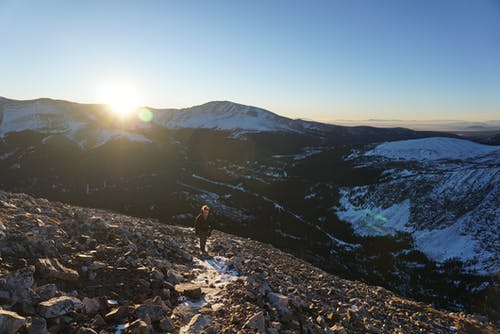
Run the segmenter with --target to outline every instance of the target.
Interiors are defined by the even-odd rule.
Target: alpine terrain
[[[402,128],[347,127],[282,117],[264,109],[223,101],[212,102],[186,109],[141,109],[131,118],[120,118],[101,105],[88,105],[48,99],[21,101],[0,98],[0,188],[6,191],[28,194],[74,205],[100,208],[155,221],[153,230],[177,231],[189,239],[187,230],[167,225],[191,227],[201,205],[211,205],[219,238],[244,241],[249,245],[259,241],[273,246],[323,270],[322,283],[332,282],[334,275],[389,289],[400,295],[450,311],[482,314],[494,322],[500,319],[498,308],[499,292],[500,148],[469,141],[448,133],[416,131]],[[263,278],[278,266],[277,261],[253,270],[254,255],[268,261],[267,254],[257,255],[264,246],[258,246],[251,256],[231,251],[234,257],[242,256],[244,265],[237,270],[244,277],[247,270],[262,271]],[[278,320],[263,312],[267,328]],[[313,284],[304,291],[316,297],[317,286]],[[147,243],[152,232],[143,234],[137,239]],[[283,290],[273,287],[273,291],[287,296],[288,286]],[[325,326],[316,314],[313,319],[318,326]],[[341,322],[325,319],[329,327]],[[228,237],[224,232],[253,240]],[[64,265],[70,265],[70,258],[61,259]],[[296,324],[285,329],[298,330]],[[313,280],[313,275],[306,275],[306,280]],[[317,293],[326,299],[325,291]],[[317,313],[324,318],[330,313]]]
[[[192,229],[172,226],[150,219],[139,219],[109,211],[83,208],[18,194],[0,192],[0,243],[1,249],[0,276],[0,333],[7,333],[315,333],[494,333],[499,329],[480,316],[440,311],[429,305],[408,300],[382,288],[339,278],[265,244],[216,231],[209,245],[211,256],[199,257]]]

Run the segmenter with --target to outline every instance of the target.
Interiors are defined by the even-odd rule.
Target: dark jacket
[[[213,225],[211,221],[210,216],[209,218],[205,220],[202,214],[200,214],[196,217],[194,225],[196,234],[197,235],[202,235],[200,234],[206,235],[210,235],[213,229]]]

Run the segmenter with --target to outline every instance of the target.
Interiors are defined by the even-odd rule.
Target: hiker
[[[196,218],[194,225],[196,234],[200,239],[200,249],[203,254],[207,254],[206,249],[206,242],[208,238],[211,234],[213,229],[213,226],[209,218],[209,214],[210,208],[206,205],[202,205],[200,214]]]

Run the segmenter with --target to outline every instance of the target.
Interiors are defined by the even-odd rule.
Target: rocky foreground
[[[154,220],[135,218],[103,210],[81,208],[34,198],[24,194],[0,192],[0,333],[283,333],[499,333],[499,327],[480,316],[444,312],[427,305],[404,299],[385,289],[338,278],[265,244],[218,232],[213,233],[209,247],[210,256],[202,257],[197,251],[195,238],[191,229],[170,226]]]

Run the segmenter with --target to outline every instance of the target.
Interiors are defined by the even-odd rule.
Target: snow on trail
[[[195,269],[192,270],[198,275],[190,282],[201,287],[203,295],[198,301],[191,301],[182,296],[179,297],[180,305],[200,308],[208,303],[211,304],[215,304],[220,298],[219,294],[229,283],[238,279],[240,274],[235,270],[230,270],[229,267],[228,259],[222,256],[215,256],[204,259],[194,257]]]

